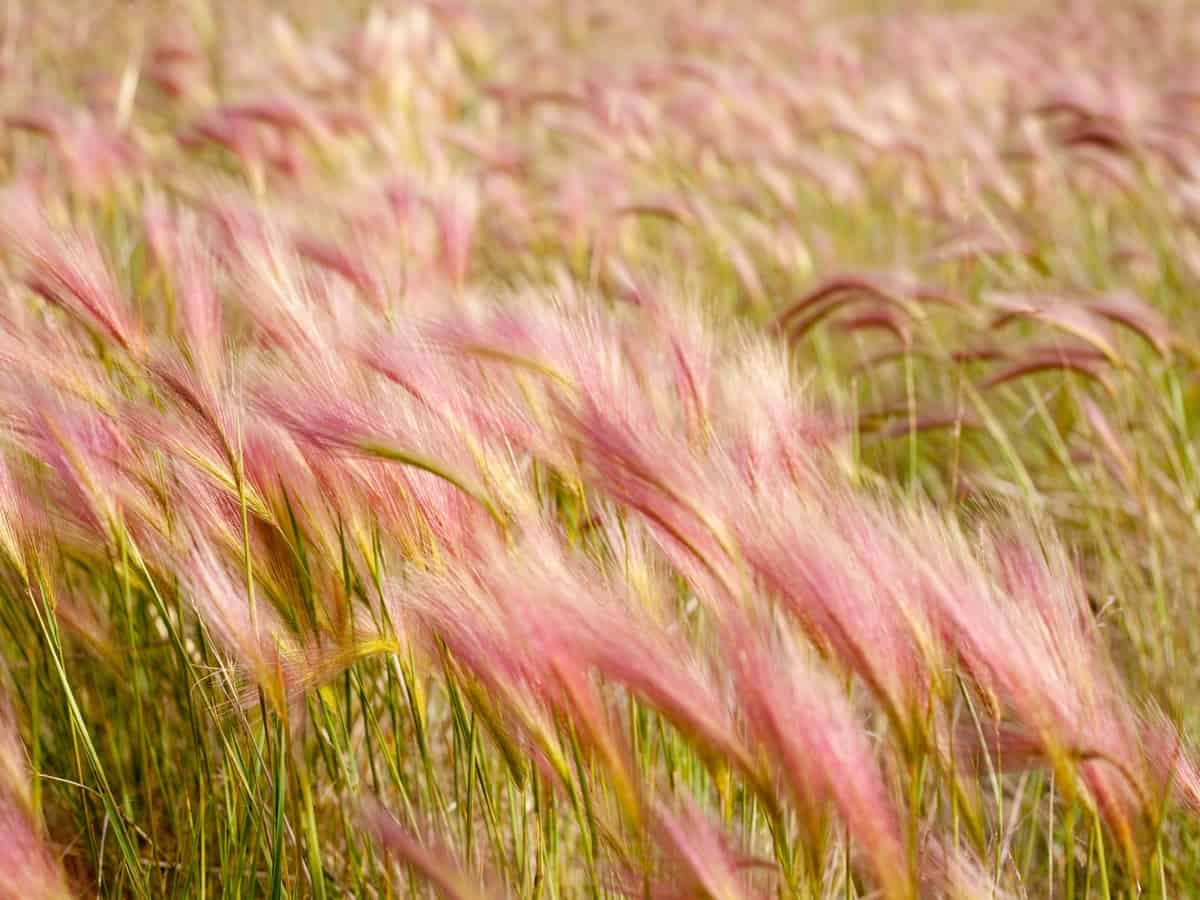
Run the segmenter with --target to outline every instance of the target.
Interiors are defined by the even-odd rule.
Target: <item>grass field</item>
[[[910,3],[766,0],[556,0],[15,2],[0,16],[0,898],[802,898],[1183,898],[1200,896],[1200,769],[1190,737],[1200,718],[1200,5],[1182,0]]]

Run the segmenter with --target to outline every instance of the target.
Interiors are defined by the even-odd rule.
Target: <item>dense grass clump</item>
[[[1191,551],[1200,521],[1200,338],[1192,296],[1200,283],[1200,12],[1185,2],[893,4],[508,1],[59,3],[7,7],[0,31],[0,898],[136,897],[765,898],[1187,897],[1200,885],[1200,771],[1193,755],[1200,577]]]

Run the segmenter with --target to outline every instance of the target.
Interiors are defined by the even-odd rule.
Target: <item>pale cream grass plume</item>
[[[25,550],[25,540],[22,534],[21,514],[23,503],[17,491],[10,465],[5,457],[0,455],[0,548],[3,552],[8,564],[15,569],[23,580],[27,579],[28,573]]]

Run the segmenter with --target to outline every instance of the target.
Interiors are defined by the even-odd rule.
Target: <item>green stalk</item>
[[[287,737],[283,720],[278,718],[273,746],[275,764],[274,771],[274,791],[272,845],[272,862],[270,878],[271,889],[270,894],[272,900],[281,900],[285,893],[283,885],[286,784],[286,747]],[[267,727],[266,708],[262,705],[263,725]]]
[[[572,731],[567,738],[576,772],[576,784],[571,794],[583,833],[585,860],[589,881],[589,892],[594,900],[599,900],[601,893],[597,862],[598,841],[595,815],[588,786],[589,782],[578,740]]]
[[[314,900],[325,900],[325,879],[321,855],[308,765],[302,748],[297,750],[296,770],[302,798],[308,860]]]
[[[1103,833],[1099,814],[1097,811],[1093,817],[1094,834],[1097,850],[1102,900],[1111,900],[1110,886],[1107,865],[1107,858]]]
[[[99,786],[99,793],[125,866],[135,897],[150,898],[149,885],[132,836],[127,828],[125,815],[116,800],[67,674],[52,610],[49,605],[49,589],[38,573],[38,594],[46,600],[40,600],[30,589],[30,598],[49,651],[50,659],[63,689],[72,726],[72,734],[82,748],[90,769]]]
[[[142,686],[142,661],[134,628],[132,591],[131,587],[128,546],[120,530],[117,535],[120,546],[120,570],[121,592],[131,664],[130,678],[132,682],[134,715],[140,764],[143,777],[148,781],[152,767],[146,736],[147,732],[144,716]],[[157,844],[153,798],[147,790],[146,805],[150,812],[150,831],[152,844]]]
[[[362,451],[370,455],[412,467],[436,476],[454,486],[479,503],[504,532],[507,528],[507,522],[481,487],[473,483],[463,474],[456,472],[434,459],[410,450],[377,441],[363,441],[360,445]]]
[[[1065,877],[1065,895],[1068,900],[1075,900],[1075,885],[1076,879],[1074,853],[1075,847],[1075,832],[1078,809],[1077,802],[1073,797],[1069,804],[1064,821]]]

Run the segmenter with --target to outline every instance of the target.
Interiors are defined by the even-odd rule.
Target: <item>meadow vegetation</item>
[[[1200,6],[1178,0],[915,4],[713,0],[419,0],[6,3],[0,26],[0,898],[693,898],[1185,898],[1200,890],[1200,773],[1188,735],[1200,722],[1200,540]]]

